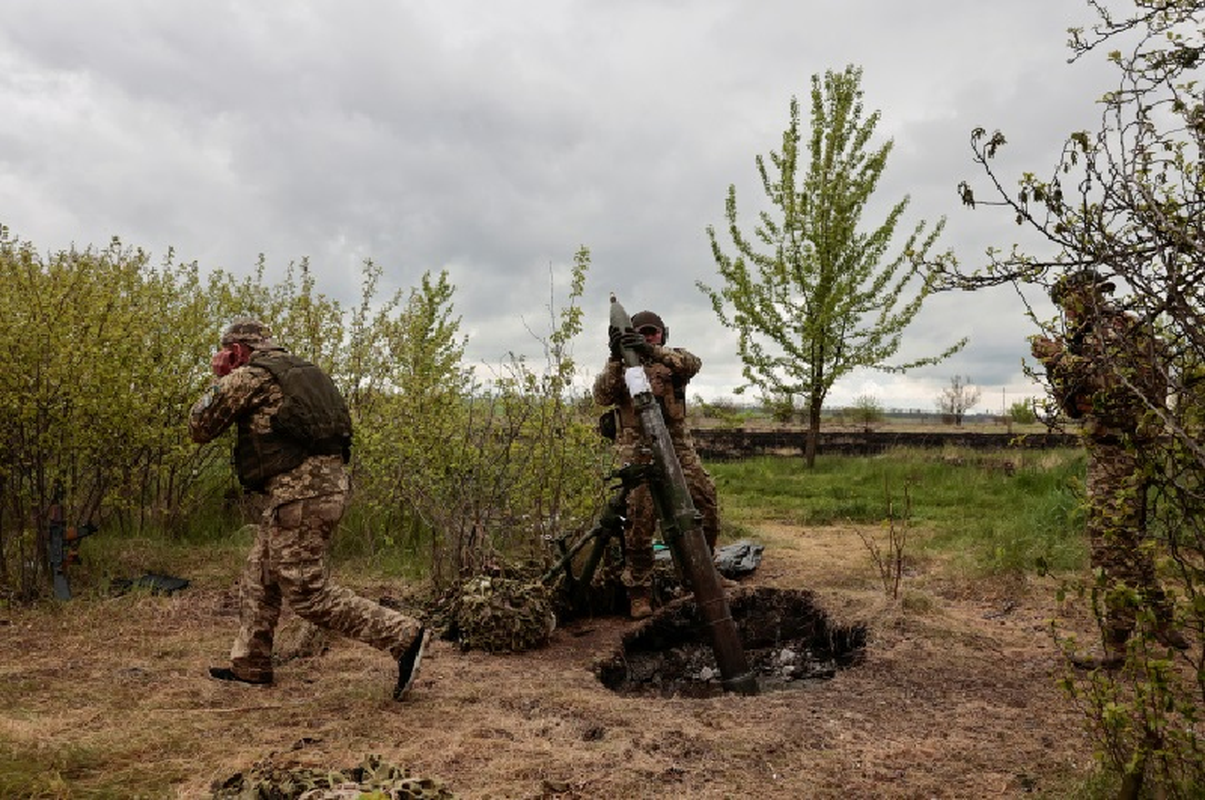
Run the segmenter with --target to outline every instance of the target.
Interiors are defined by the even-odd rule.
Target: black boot
[[[398,701],[402,700],[413,684],[418,672],[425,646],[425,627],[420,627],[416,637],[406,650],[398,659],[398,678],[393,694],[393,698]]]
[[[240,682],[255,685],[269,685],[273,682],[271,675],[253,678],[243,677],[238,675],[231,669],[227,667],[210,667],[209,672],[212,677],[218,680],[236,682]]]

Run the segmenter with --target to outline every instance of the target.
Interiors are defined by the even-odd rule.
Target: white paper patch
[[[648,381],[643,367],[638,366],[634,367],[628,367],[625,371],[625,380],[630,396],[634,397],[639,394],[645,392],[651,392],[651,386]]]

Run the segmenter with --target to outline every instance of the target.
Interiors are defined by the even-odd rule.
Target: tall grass
[[[909,495],[909,524],[926,533],[924,548],[952,554],[971,568],[987,574],[1075,569],[1083,565],[1087,555],[1079,509],[1084,460],[1081,450],[985,453],[967,450],[896,450],[870,457],[820,456],[810,471],[799,459],[769,457],[708,465],[717,482],[725,516],[734,526],[746,527],[759,520],[776,520],[798,525],[875,524],[902,513],[905,488]]]

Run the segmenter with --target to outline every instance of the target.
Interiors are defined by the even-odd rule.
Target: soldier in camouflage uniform
[[[1126,643],[1136,627],[1136,611],[1131,591],[1152,610],[1155,620],[1154,637],[1164,645],[1184,650],[1188,643],[1173,625],[1171,604],[1158,583],[1149,542],[1145,542],[1148,469],[1144,457],[1161,435],[1161,424],[1155,409],[1163,407],[1167,396],[1165,349],[1147,325],[1112,306],[1107,297],[1115,286],[1091,269],[1063,277],[1051,290],[1052,300],[1063,309],[1068,330],[1061,342],[1038,336],[1032,342],[1032,354],[1043,363],[1062,412],[1082,422],[1082,436],[1088,459],[1086,482],[1087,522],[1092,566],[1099,571],[1104,602],[1104,655],[1074,657],[1080,666],[1116,667],[1124,663]]]
[[[640,354],[653,393],[662,410],[674,449],[682,467],[695,508],[701,514],[703,532],[709,548],[714,552],[719,530],[716,486],[697,455],[686,419],[686,388],[689,381],[702,367],[701,359],[684,349],[665,347],[668,331],[662,319],[652,311],[642,311],[632,316],[633,331],[609,330],[610,357],[604,369],[596,378],[593,389],[594,401],[601,406],[617,406],[618,418],[616,437],[619,458],[622,463],[650,463],[651,452],[645,443],[636,410],[624,380],[623,346],[635,350]],[[641,485],[629,495],[629,517],[633,524],[625,536],[625,561],[624,582],[629,594],[631,618],[642,619],[652,614],[653,535],[657,517],[652,498],[647,486]]]
[[[198,444],[210,441],[232,425],[238,426],[234,465],[245,490],[264,494],[263,515],[240,582],[240,627],[231,651],[230,666],[209,669],[215,679],[258,684],[272,683],[273,638],[284,600],[302,619],[388,652],[399,663],[394,698],[401,700],[415,677],[424,646],[424,627],[416,620],[364,598],[328,580],[326,556],[332,536],[343,513],[350,484],[346,465],[350,452],[352,424],[345,401],[328,376],[317,367],[275,345],[265,324],[245,317],[234,321],[221,335],[221,349],[211,361],[217,380],[190,410],[190,435]]]

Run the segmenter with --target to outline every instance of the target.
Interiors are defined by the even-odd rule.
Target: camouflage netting
[[[478,576],[463,583],[447,604],[447,630],[445,637],[457,642],[464,650],[475,649],[491,652],[521,652],[542,647],[547,643],[556,623],[550,590],[541,581],[485,576]]]
[[[454,800],[455,795],[437,779],[412,777],[407,769],[383,762],[379,756],[370,756],[359,766],[341,771],[275,764],[271,757],[255,764],[250,771],[237,773],[220,784],[215,781],[211,796],[213,800],[350,800],[361,798],[381,800]]]

